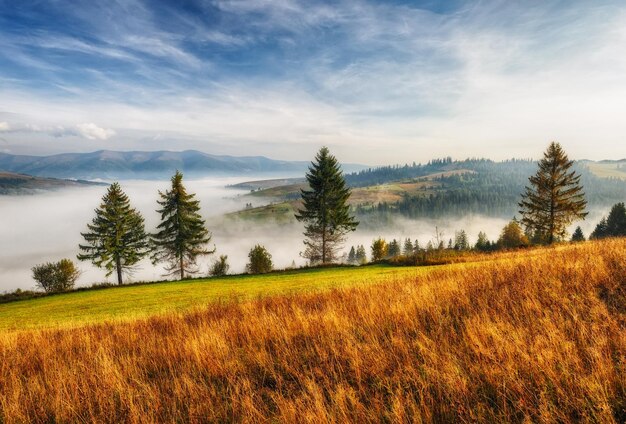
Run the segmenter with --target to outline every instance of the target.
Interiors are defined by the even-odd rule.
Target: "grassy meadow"
[[[346,267],[310,269],[278,272],[262,275],[240,275],[215,278],[119,286],[102,289],[63,293],[30,300],[0,304],[0,331],[76,326],[107,321],[126,321],[158,314],[189,310],[217,302],[238,301],[271,295],[294,293],[340,287],[360,286],[395,278],[411,277],[424,272],[428,272],[428,268],[401,268],[382,265],[361,267]]]
[[[0,360],[0,422],[477,422],[592,422],[609,423],[626,422],[626,239],[616,239],[492,255],[475,262],[419,269],[382,267],[328,269],[217,280],[153,284],[70,294],[1,305]],[[46,314],[60,314],[50,321],[68,328],[43,328],[15,331],[4,308],[13,308],[32,323],[46,323]],[[101,303],[99,323],[85,324],[83,308],[98,308]],[[234,287],[247,296],[220,302],[207,302],[233,292]],[[134,308],[137,319],[115,320]],[[127,306],[115,312],[115,298]],[[158,309],[157,304],[172,304],[172,310]],[[64,307],[73,310],[61,318]],[[201,298],[196,304],[184,297]]]

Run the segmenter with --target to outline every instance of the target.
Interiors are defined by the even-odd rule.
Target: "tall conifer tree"
[[[302,255],[314,263],[326,264],[332,262],[345,239],[346,234],[356,229],[358,223],[350,213],[348,202],[351,192],[345,182],[341,169],[335,157],[329,153],[329,149],[323,146],[317,154],[306,175],[310,190],[301,190],[303,209],[297,211],[296,216],[297,221],[305,222],[305,251]]]
[[[153,263],[164,262],[169,263],[165,268],[169,275],[179,274],[181,280],[185,278],[186,273],[197,273],[196,262],[198,256],[215,253],[215,249],[209,251],[205,246],[211,241],[211,235],[205,227],[205,222],[201,217],[199,213],[200,208],[199,201],[194,199],[195,195],[187,192],[182,182],[183,174],[177,171],[171,179],[171,189],[164,193],[159,191],[160,198],[157,202],[162,208],[156,211],[161,215],[161,222],[157,227],[157,232],[151,236],[154,247],[152,258]]]
[[[122,190],[117,182],[111,185],[103,198],[99,208],[95,209],[95,215],[91,224],[87,224],[88,232],[81,233],[85,240],[86,244],[80,244],[79,249],[83,252],[76,257],[82,261],[89,260],[98,267],[104,267],[107,271],[107,277],[116,271],[118,284],[123,284],[122,274],[131,270],[138,262],[149,253],[149,244],[147,234],[145,233],[144,220],[140,213],[130,206],[129,198]]]
[[[537,173],[529,178],[530,186],[527,186],[519,204],[522,224],[537,238],[543,242],[550,244],[557,240],[561,239],[565,236],[567,226],[576,220],[585,218],[587,214],[585,211],[586,203],[580,182],[580,175],[571,169],[573,161],[569,160],[559,143],[552,142],[544,154],[543,159],[539,161]]]

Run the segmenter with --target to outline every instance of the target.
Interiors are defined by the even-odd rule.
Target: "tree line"
[[[164,263],[167,275],[184,279],[187,275],[198,273],[197,260],[201,256],[213,254],[217,248],[207,248],[212,238],[199,212],[200,206],[193,193],[188,193],[182,181],[184,177],[178,170],[171,179],[171,188],[163,192],[159,191],[158,210],[160,220],[155,233],[146,233],[142,215],[134,208],[118,183],[111,184],[86,231],[82,235],[85,241],[78,246],[81,252],[77,257],[107,271],[107,277],[115,272],[118,284],[123,284],[123,275],[131,272],[140,261],[149,256],[153,264]],[[566,240],[566,230],[575,221],[585,219],[587,202],[581,181],[582,176],[559,144],[552,142],[537,165],[536,173],[529,177],[518,204],[521,220],[513,219],[502,230],[498,240],[490,241],[484,232],[479,233],[477,241],[471,246],[465,230],[459,230],[447,243],[437,228],[435,238],[422,247],[417,240],[405,239],[402,244],[397,240],[387,241],[381,238],[375,239],[370,247],[372,261],[406,257],[414,264],[435,263],[453,252],[482,251],[517,248],[535,244],[550,244]],[[339,253],[349,233],[356,230],[359,224],[348,202],[351,190],[336,158],[324,146],[316,155],[306,174],[308,189],[301,189],[302,207],[296,211],[295,218],[304,224],[304,249],[301,255],[313,265],[327,265],[343,260]],[[71,261],[64,260],[58,263],[49,263],[33,268],[33,275],[45,291],[65,290],[79,275]],[[616,203],[608,216],[600,221],[590,238],[599,238],[626,235],[626,210],[623,203]],[[406,168],[391,167],[351,174],[353,178],[369,179],[396,172],[411,172],[418,168],[424,172],[453,163],[450,157]],[[256,244],[249,252],[246,270],[251,273],[270,272],[273,267],[270,253],[261,245]],[[345,260],[354,265],[368,262],[364,245],[352,246]],[[228,274],[227,256],[222,255],[210,268],[210,274],[218,276]],[[585,237],[579,226],[572,236],[572,241],[583,241]],[[476,166],[491,165],[485,160],[467,160]],[[462,185],[465,178],[473,178],[474,174],[453,176]],[[511,188],[505,185],[496,195]]]

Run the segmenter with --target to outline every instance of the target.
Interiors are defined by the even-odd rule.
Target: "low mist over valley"
[[[517,201],[527,180],[526,173],[537,167],[534,162],[517,161],[508,163],[455,161],[446,159],[432,161],[424,165],[406,165],[365,169],[345,174],[352,187],[351,203],[361,224],[357,231],[349,233],[341,254],[347,254],[351,246],[364,245],[369,258],[371,242],[376,238],[418,241],[423,247],[440,239],[447,245],[458,230],[464,230],[473,245],[480,231],[484,231],[490,240],[496,240],[505,224],[517,214]],[[271,254],[276,268],[300,267],[308,263],[300,254],[304,249],[302,242],[303,226],[294,219],[294,212],[299,206],[300,189],[307,187],[300,173],[267,173],[251,175],[244,171],[244,176],[185,178],[189,192],[195,193],[212,237],[210,245],[217,248],[216,253],[199,259],[198,277],[207,276],[212,262],[221,255],[228,255],[231,273],[244,273],[248,251],[256,244],[264,245]],[[0,230],[3,254],[0,258],[0,291],[35,288],[30,269],[38,263],[66,258],[75,259],[87,224],[93,217],[93,211],[99,204],[108,184],[101,182],[90,186],[87,182],[78,185],[67,179],[70,186],[42,185],[38,189],[0,196]],[[622,178],[626,177],[623,162],[580,162],[579,166],[592,188],[586,192],[592,200],[587,219],[579,223],[585,234],[589,234],[601,217],[607,214],[612,201],[617,201],[626,189]],[[156,202],[159,190],[167,190],[170,175],[161,174],[149,180],[122,180],[121,187],[129,196],[132,204],[145,218],[147,231],[153,232],[159,220]],[[126,281],[152,281],[167,278],[162,266],[154,266],[145,258]],[[107,278],[104,271],[86,263],[79,263],[82,273],[76,285],[87,286],[95,283],[115,281],[113,276]],[[412,199],[420,200],[437,199],[437,203],[425,203],[421,212],[407,213],[402,208]],[[500,187],[499,195],[494,198],[489,184]],[[107,175],[93,171],[100,181]],[[601,196],[593,191],[604,190]]]

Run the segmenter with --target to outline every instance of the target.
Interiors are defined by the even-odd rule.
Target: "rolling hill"
[[[625,319],[626,240],[615,239],[495,254],[476,262],[425,268],[360,267],[299,271],[282,274],[152,284],[64,294],[0,305],[0,422],[540,422],[587,422],[620,423],[626,419],[626,356]]]
[[[528,183],[528,177],[536,172],[536,163],[529,160],[510,160],[499,162],[483,159],[471,159],[456,161],[447,158],[433,160],[426,164],[401,165],[366,169],[346,174],[346,181],[352,188],[351,203],[359,220],[367,225],[388,222],[389,216],[398,215],[411,219],[426,218],[438,218],[444,216],[462,216],[470,214],[509,218],[517,214],[519,197]],[[229,215],[233,217],[261,219],[266,218],[283,221],[293,216],[292,210],[300,199],[300,190],[308,187],[303,180],[283,180],[248,181],[243,185],[253,191],[247,195],[255,207]],[[622,161],[580,161],[575,164],[577,172],[581,174],[581,180],[590,208],[605,208],[626,199],[626,186],[621,178],[626,178],[626,164]]]

